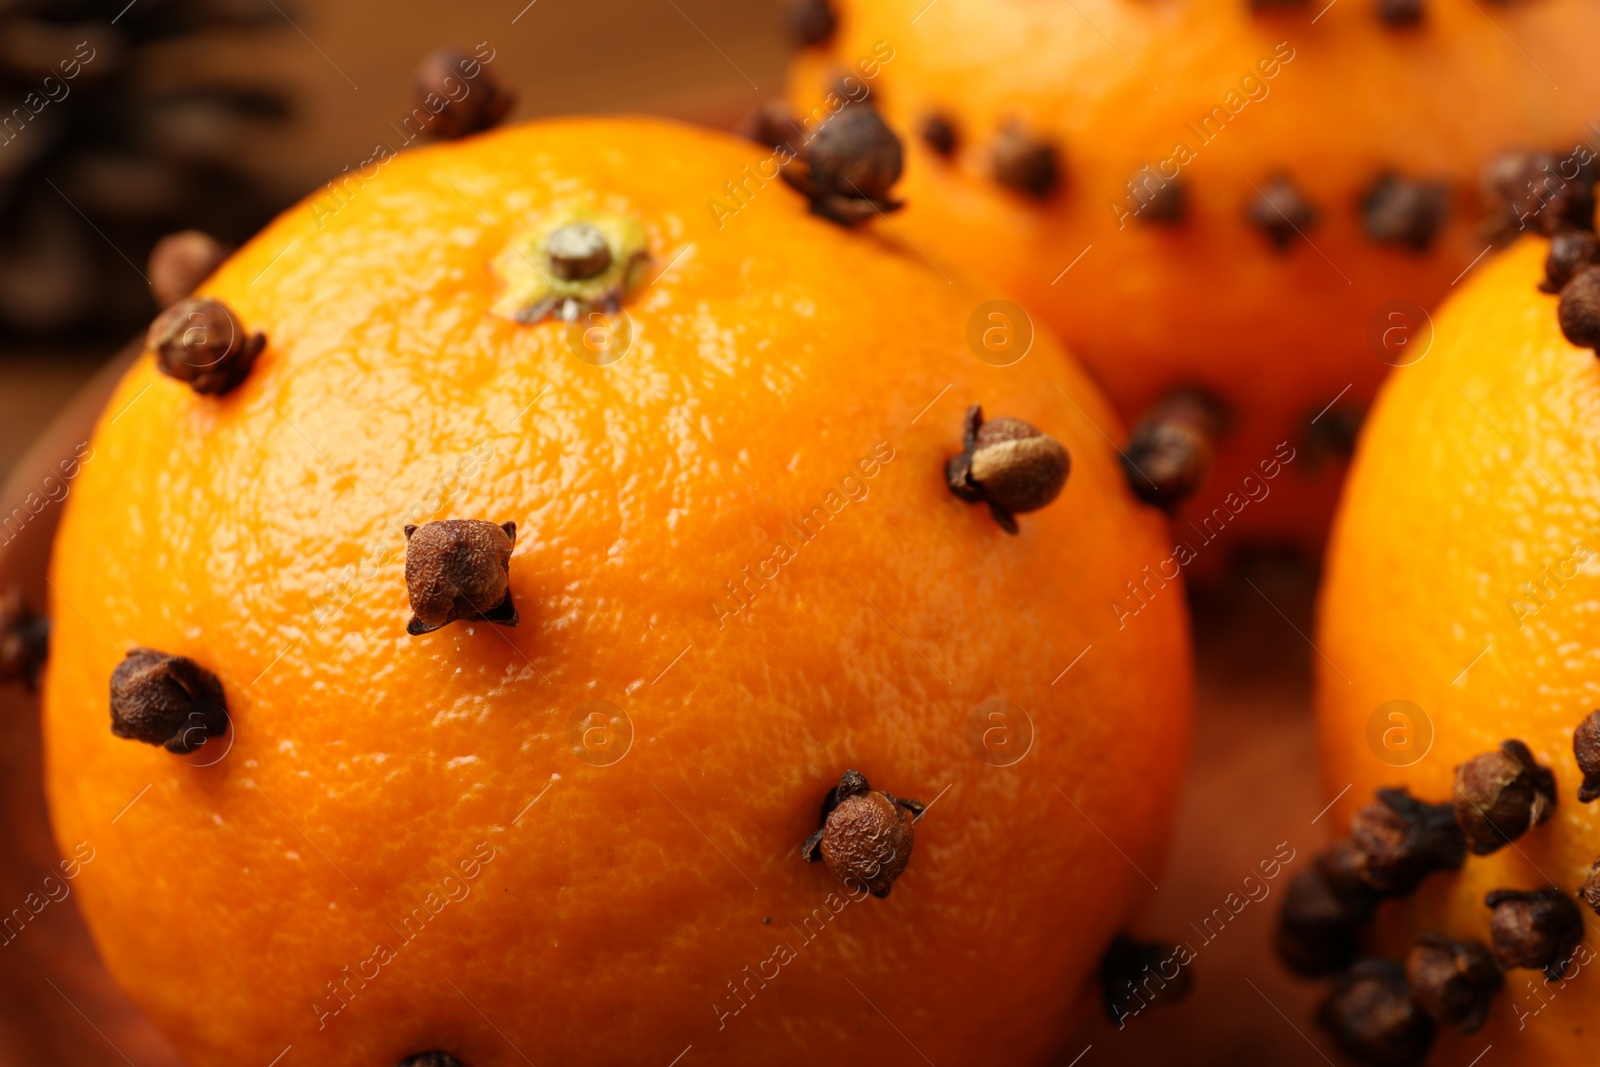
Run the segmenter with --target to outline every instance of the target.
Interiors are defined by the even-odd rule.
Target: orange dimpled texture
[[[1016,366],[990,367],[966,347],[965,323],[979,296],[942,278],[892,234],[853,232],[810,216],[800,195],[773,181],[730,221],[706,202],[761,154],[744,142],[647,120],[578,120],[523,127],[400,156],[367,181],[290,210],[201,287],[267,342],[245,381],[221,397],[203,396],[142,360],[103,416],[65,516],[53,565],[55,638],[46,684],[47,780],[58,841],[94,848],[75,888],[108,968],[194,1064],[305,1063],[374,1067],[437,1049],[470,1066],[577,1063],[1043,1062],[1062,1042],[1103,949],[1132,916],[1164,849],[1188,737],[1189,651],[1182,588],[1168,583],[1132,621],[1109,606],[1165,541],[1161,518],[1131,499],[1102,429],[1117,420],[1083,373],[1045,338]],[[221,681],[231,729],[183,756],[111,733],[107,683],[130,647],[187,657]],[[1061,493],[1002,528],[987,507],[955,496],[945,478],[971,404],[1050,434],[1072,459]],[[406,526],[449,519],[513,525],[508,604],[486,621],[445,596],[422,635],[407,634]],[[800,855],[846,769],[919,806],[910,860],[881,900]],[[610,275],[554,280],[524,241],[561,218],[585,219],[615,241],[643,241]],[[509,313],[555,294],[556,317],[524,323]]]
[[[1428,343],[1425,314],[1487,247],[1486,221],[1498,208],[1482,189],[1482,169],[1509,149],[1550,150],[1556,165],[1536,178],[1559,186],[1599,143],[1588,124],[1600,109],[1600,73],[1585,44],[1600,32],[1600,9],[1585,0],[1544,0],[1491,6],[1464,0],[1301,2],[1088,0],[1070,5],[1016,0],[835,0],[838,29],[828,41],[801,54],[792,72],[790,100],[804,126],[864,92],[908,142],[897,227],[933,258],[977,270],[1057,332],[1086,364],[1129,424],[1174,388],[1199,386],[1232,411],[1208,481],[1183,509],[1183,518],[1229,527],[1233,540],[1289,540],[1320,547],[1356,424],[1384,374]],[[1268,502],[1240,504],[1281,442],[1296,453]],[[1421,19],[1407,23],[1396,10],[1415,6]]]
[[[1578,799],[1583,777],[1574,753],[1574,732],[1600,704],[1595,560],[1600,552],[1600,369],[1595,352],[1567,342],[1557,321],[1557,298],[1537,290],[1548,242],[1527,238],[1481,271],[1438,314],[1438,340],[1426,359],[1396,372],[1380,395],[1351,473],[1331,542],[1317,635],[1319,724],[1325,783],[1331,796],[1347,788],[1337,810],[1345,821],[1381,787],[1403,786],[1428,803],[1456,798],[1456,767],[1516,739],[1554,776],[1555,807],[1546,820],[1508,841],[1489,839],[1490,855],[1469,855],[1460,871],[1433,874],[1416,893],[1382,909],[1367,949],[1399,959],[1424,931],[1490,944],[1488,892],[1554,889],[1573,900],[1600,854],[1595,808]],[[1431,1063],[1468,1062],[1490,1044],[1495,1062],[1542,1067],[1592,1062],[1597,994],[1591,974],[1594,940],[1590,935],[1561,975],[1548,981],[1538,969],[1509,969],[1482,1031],[1466,1038],[1443,1026]],[[1578,903],[1591,931],[1596,920],[1589,904]]]

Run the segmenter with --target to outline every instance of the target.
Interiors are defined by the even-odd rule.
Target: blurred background
[[[412,108],[412,71],[425,54],[445,44],[471,51],[482,41],[495,51],[492,72],[518,95],[510,121],[551,114],[642,111],[727,127],[779,90],[790,45],[779,0],[386,0],[0,0],[0,482],[22,452],[86,379],[157,313],[143,274],[152,244],[164,234],[193,226],[235,244],[347,167],[358,167],[380,141],[401,142],[394,128]]]

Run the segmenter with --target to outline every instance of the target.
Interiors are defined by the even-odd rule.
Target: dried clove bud
[[[1574,731],[1573,748],[1577,764],[1584,777],[1578,795],[1579,802],[1587,803],[1600,797],[1600,709],[1589,713]]]
[[[1286,175],[1272,176],[1247,207],[1247,216],[1268,238],[1275,250],[1281,252],[1286,251],[1292,240],[1314,224],[1318,217],[1315,209]]]
[[[188,384],[199,394],[220,396],[232,390],[246,378],[267,341],[262,333],[247,334],[235,315],[221,301],[207,297],[184,299],[170,306],[155,319],[147,333],[147,347],[155,353],[157,367],[163,374]]]
[[[1167,181],[1145,198],[1141,195],[1142,204],[1135,217],[1141,222],[1155,225],[1174,226],[1182,223],[1188,216],[1188,185],[1179,177]]]
[[[1558,307],[1558,320],[1563,334],[1569,342],[1578,347],[1600,349],[1600,266],[1580,269],[1561,289]]]
[[[784,148],[793,153],[793,144],[804,131],[790,109],[780,100],[768,100],[752,109],[738,125],[735,132],[747,139],[772,149]]]
[[[217,676],[189,658],[137,647],[114,669],[110,682],[110,704],[112,731],[116,736],[163,747],[180,756],[198,749],[209,738],[226,734],[229,720],[224,690]]]
[[[1392,173],[1380,174],[1365,195],[1362,204],[1363,227],[1367,236],[1375,242],[1396,244],[1417,252],[1427,251],[1446,218],[1449,200],[1448,187],[1442,183],[1414,181]],[[1421,0],[1382,0],[1383,6],[1396,8],[1415,7],[1417,19],[1421,13]]]
[[[1337,405],[1331,408],[1323,409],[1308,414],[1305,430],[1305,441],[1310,466],[1316,466],[1328,460],[1347,461],[1352,458],[1367,412],[1365,408],[1347,405]]]
[[[830,0],[788,0],[786,7],[786,21],[795,40],[801,47],[810,47],[826,43],[837,30],[837,17]]]
[[[1457,941],[1440,935],[1424,933],[1407,956],[1405,967],[1413,1001],[1439,1023],[1459,1025],[1465,1035],[1479,1030],[1486,1018],[1494,995],[1503,985],[1503,976],[1488,949],[1477,941]]]
[[[830,92],[842,101],[858,104],[868,104],[876,108],[881,100],[880,88],[875,88],[871,81],[842,70],[834,78],[831,84]]]
[[[533,325],[554,317],[572,323],[595,311],[614,315],[642,283],[650,260],[648,233],[635,218],[578,209],[553,211],[538,218],[528,229],[515,234],[490,265],[499,286],[492,312],[513,321]]]
[[[48,619],[36,614],[26,605],[20,587],[12,585],[0,597],[0,682],[18,678],[31,688],[37,685],[38,674],[48,655],[50,625]]]
[[[869,889],[874,896],[887,898],[895,880],[903,873],[909,861],[914,841],[913,826],[926,807],[921,803],[872,790],[864,775],[848,769],[823,801],[818,829],[802,846],[802,858],[809,863],[821,859],[834,875],[848,884],[853,880]]]
[[[1019,125],[1013,123],[1001,128],[992,146],[992,163],[994,178],[1003,186],[1038,199],[1048,198],[1060,184],[1063,170],[1059,152],[1053,143],[1025,132]]]
[[[614,258],[604,234],[592,223],[580,221],[560,227],[550,234],[546,243],[546,253],[556,276],[569,281],[593,278],[608,269]]]
[[[953,120],[944,114],[935,112],[927,115],[922,121],[919,132],[924,142],[935,154],[948,159],[954,155],[960,143],[959,132]]]
[[[1336,973],[1351,964],[1359,950],[1359,930],[1371,919],[1380,895],[1348,874],[1348,843],[1316,859],[1312,867],[1297,874],[1290,884],[1280,913],[1276,942],[1280,957],[1292,971],[1311,978]]]
[[[1152,1005],[1165,1006],[1183,999],[1192,988],[1192,977],[1177,946],[1169,943],[1138,941],[1124,933],[1118,933],[1103,955],[1099,969],[1103,1006],[1109,1021],[1118,1025]]]
[[[1600,860],[1596,860],[1578,891],[1579,897],[1593,910],[1600,914]]]
[[[1036,510],[1049,504],[1060,494],[1070,471],[1070,456],[1060,443],[1023,420],[1005,417],[984,421],[980,404],[973,404],[965,415],[963,433],[963,452],[947,461],[946,472],[949,489],[962,500],[987,503],[996,522],[1009,533],[1019,533],[1014,514]]]
[[[1465,863],[1466,841],[1456,820],[1453,804],[1427,804],[1411,797],[1406,789],[1378,789],[1376,802],[1360,808],[1352,821],[1350,836],[1350,864],[1356,878],[1383,896],[1398,896],[1412,892],[1429,873],[1459,868]]]
[[[1491,854],[1549,818],[1556,804],[1556,788],[1552,771],[1538,764],[1523,741],[1512,739],[1503,742],[1498,751],[1478,755],[1457,767],[1455,778],[1455,815],[1471,852],[1477,855]]]
[[[1527,228],[1548,236],[1570,229],[1594,231],[1596,164],[1591,160],[1578,165],[1575,174],[1569,177],[1561,173],[1572,163],[1551,152],[1512,151],[1501,155],[1486,165],[1482,178],[1484,196],[1490,205],[1490,219],[1485,236],[1496,244],[1507,244]]]
[[[1377,0],[1377,11],[1379,18],[1386,24],[1393,27],[1405,27],[1417,25],[1422,21],[1424,10],[1423,0]]]
[[[899,180],[903,169],[903,145],[872,106],[856,103],[845,107],[819,127],[802,154],[784,164],[780,172],[786,182],[810,198],[813,213],[847,227],[859,224],[879,213],[894,211],[903,205],[889,197],[890,188]]]
[[[406,524],[407,550],[405,577],[413,614],[406,631],[413,636],[425,634],[457,620],[480,619],[514,627],[519,621],[509,584],[509,563],[516,536],[516,523],[495,524],[480,520],[442,520],[418,526]]]
[[[232,247],[199,230],[186,230],[162,237],[151,250],[147,269],[151,291],[159,307],[166,308],[187,297],[221,265],[232,252]]]
[[[516,102],[514,93],[502,87],[484,64],[473,57],[455,50],[443,49],[432,53],[419,64],[414,76],[414,93],[419,111],[429,116],[425,128],[429,134],[440,139],[453,140],[490,129],[504,119]]]
[[[1594,263],[1600,250],[1600,243],[1593,232],[1577,229],[1561,230],[1552,237],[1545,263],[1546,276],[1537,284],[1540,290],[1547,293],[1559,293],[1577,271]]]
[[[1548,977],[1557,980],[1583,937],[1584,925],[1581,913],[1574,901],[1556,888],[1546,888],[1529,892],[1506,889],[1494,890],[1486,895],[1485,903],[1491,909],[1490,928],[1494,955],[1502,968],[1543,969]]]
[[[1165,395],[1148,409],[1134,428],[1121,461],[1130,490],[1143,502],[1170,508],[1188,497],[1202,485],[1210,470],[1215,442],[1231,420],[1224,404],[1198,388],[1182,388]]]
[[[462,1063],[456,1057],[441,1051],[431,1051],[410,1056],[400,1062],[396,1067],[463,1067]]]
[[[1318,1022],[1333,1035],[1339,1045],[1360,1062],[1386,1067],[1417,1067],[1424,1062],[1435,1038],[1436,1026],[1432,1018],[1412,1002],[1403,967],[1391,960],[1365,959],[1356,963],[1341,977],[1318,1011]]]

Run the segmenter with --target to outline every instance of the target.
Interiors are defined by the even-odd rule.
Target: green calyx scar
[[[640,282],[649,259],[647,233],[634,219],[577,208],[551,213],[515,236],[493,262],[492,269],[499,283],[499,294],[491,310],[497,315],[520,323],[536,324],[552,317],[571,322],[592,311],[615,313]]]

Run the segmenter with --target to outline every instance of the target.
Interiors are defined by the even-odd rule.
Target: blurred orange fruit
[[[1429,803],[1455,801],[1455,767],[1513,738],[1554,774],[1557,802],[1551,818],[1489,855],[1469,856],[1461,872],[1435,875],[1379,916],[1379,947],[1398,958],[1424,930],[1489,943],[1489,890],[1556,888],[1572,898],[1600,853],[1600,829],[1593,806],[1580,803],[1572,734],[1600,702],[1594,649],[1600,641],[1594,610],[1600,537],[1600,369],[1594,351],[1569,344],[1557,322],[1557,298],[1536,290],[1547,242],[1526,239],[1483,268],[1437,315],[1437,341],[1423,360],[1396,372],[1382,392],[1362,440],[1332,537],[1317,637],[1318,703],[1324,778],[1331,795],[1346,789],[1337,811],[1346,819],[1380,787],[1403,785]],[[1534,970],[1510,970],[1483,1031],[1464,1039],[1445,1026],[1433,1063],[1466,1062],[1492,1043],[1495,1062],[1547,1066],[1591,1062],[1597,995],[1576,963],[1559,983]]]
[[[903,212],[893,222],[930,257],[976,269],[1070,344],[1130,423],[1174,388],[1200,386],[1233,412],[1208,483],[1182,512],[1190,520],[1215,515],[1237,538],[1321,545],[1355,421],[1386,371],[1426,343],[1425,313],[1487,247],[1479,172],[1499,153],[1519,148],[1555,150],[1558,170],[1600,108],[1600,73],[1585,44],[1600,34],[1600,8],[1583,0],[1486,5],[1463,0],[1261,0],[1195,0],[1181,4],[1099,0],[1070,4],[977,0],[834,0],[838,32],[797,59],[790,101],[808,124],[829,111],[823,92],[836,87],[833,103],[866,93],[908,142]],[[1279,446],[1295,456],[1269,502],[1216,511]]]
[[[76,481],[54,559],[56,637],[46,694],[48,780],[58,841],[91,843],[78,897],[109,968],[196,1065],[295,1062],[367,1067],[438,1049],[466,1064],[667,1062],[809,1064],[851,1056],[877,1063],[1039,1062],[1062,1040],[1101,951],[1137,907],[1163,851],[1187,745],[1191,679],[1182,582],[1154,586],[1136,620],[1107,609],[1165,540],[1162,519],[1133,501],[1101,429],[1117,420],[1086,377],[1046,338],[1017,366],[988,366],[964,342],[974,291],[944,281],[891,233],[853,233],[810,216],[802,197],[773,180],[731,219],[707,209],[723,183],[765,163],[747,143],[654,121],[577,120],[529,126],[402,155],[341,197],[291,209],[199,288],[267,342],[242,383],[221,397],[200,396],[144,359],[126,378],[94,437],[96,460]],[[1073,466],[1061,495],[1005,533],[986,509],[953,496],[944,472],[974,402],[989,416],[1024,419],[1065,446]],[[864,772],[873,788],[925,803],[909,862],[888,899],[874,899],[800,859],[825,797],[847,768]],[[133,647],[186,657],[221,681],[233,727],[184,756],[112,735],[107,682]],[[511,539],[509,605],[409,637],[406,524],[477,519],[486,560]],[[602,259],[621,308],[535,322],[514,319],[552,295],[571,300]],[[560,240],[575,282],[542,258],[554,218],[589,221]],[[453,608],[434,591],[427,626]]]

